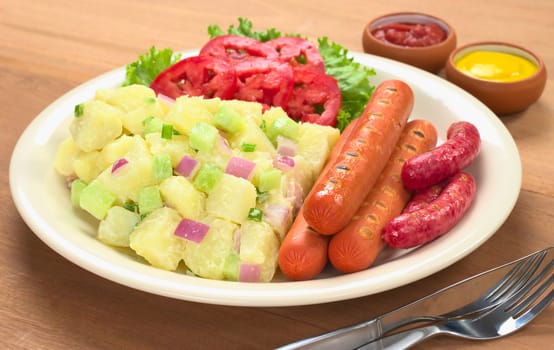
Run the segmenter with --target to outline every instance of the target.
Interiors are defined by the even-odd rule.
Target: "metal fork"
[[[440,334],[460,337],[468,339],[474,339],[485,340],[499,338],[517,331],[526,325],[550,305],[554,297],[554,290],[552,286],[554,279],[554,259],[550,259],[542,270],[527,284],[517,292],[506,298],[503,302],[492,309],[482,312],[470,318],[452,319],[444,322],[402,332],[376,340],[357,349],[361,350],[390,349],[406,349],[429,338]]]
[[[435,322],[445,322],[449,320],[472,316],[477,313],[492,309],[514,294],[532,283],[531,279],[545,259],[554,255],[554,247],[549,247],[522,258],[469,278],[387,313],[366,321],[282,346],[276,350],[309,349],[334,349],[353,349],[390,334],[394,331],[404,330],[408,327],[413,328]],[[436,316],[428,314],[428,310],[436,309],[438,299],[445,306],[445,310],[439,311]]]
[[[500,280],[477,299],[461,307],[444,314],[438,315],[425,315],[411,316],[404,318],[397,322],[384,325],[381,328],[384,335],[396,329],[399,329],[410,324],[422,322],[438,322],[467,317],[477,313],[482,312],[495,307],[514,294],[518,292],[525,287],[529,287],[532,282],[530,279],[540,266],[544,259],[548,254],[551,249],[546,249],[528,256],[520,261]]]

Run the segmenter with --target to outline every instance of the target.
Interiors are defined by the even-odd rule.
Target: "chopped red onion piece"
[[[292,157],[296,155],[297,149],[297,143],[292,140],[287,138],[280,135],[278,136],[277,137],[277,151],[279,155]]]
[[[183,218],[178,225],[174,233],[175,235],[185,239],[196,243],[200,243],[204,239],[210,228],[210,226],[201,222]]]
[[[159,97],[160,101],[168,104],[171,105],[175,104],[176,100],[166,95],[162,94],[158,94],[158,99]]]
[[[111,173],[113,174],[119,169],[125,165],[129,163],[128,162],[125,158],[120,158],[113,163]]]
[[[241,263],[239,269],[239,281],[244,282],[258,282],[260,281],[261,273],[261,268],[260,264],[255,264]]]
[[[249,180],[253,176],[253,172],[256,165],[257,164],[253,162],[239,157],[232,157],[229,161],[225,170],[225,173],[238,177],[240,177]]]
[[[284,171],[285,171],[289,170],[295,166],[295,162],[293,158],[288,156],[277,156],[274,160],[273,162],[273,166],[277,169]]]
[[[241,234],[241,229],[239,228],[240,229],[236,229],[234,235],[233,247],[234,253],[235,251],[238,255],[240,252]]]
[[[179,163],[175,169],[176,173],[177,173],[189,179],[193,177],[200,167],[199,162],[195,159],[191,157],[185,155],[180,161]]]
[[[275,229],[279,231],[284,230],[287,223],[291,214],[291,211],[289,206],[274,204],[270,204],[265,208],[263,213],[264,219],[269,224]]]
[[[286,191],[286,197],[291,203],[295,211],[295,212],[302,206],[304,198],[304,191],[300,183],[293,179],[288,181]]]
[[[219,134],[218,139],[216,144],[217,150],[218,148],[219,153],[226,155],[230,155],[232,152],[231,148],[226,138]]]

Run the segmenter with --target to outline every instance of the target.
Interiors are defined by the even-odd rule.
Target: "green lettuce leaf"
[[[252,30],[254,24],[249,20],[245,18],[239,17],[238,20],[238,26],[231,25],[228,27],[226,32],[217,25],[210,25],[208,28],[208,33],[211,39],[215,38],[215,37],[228,34],[242,36],[246,37],[253,38],[259,41],[265,42],[282,36],[281,33],[274,28],[271,28],[266,31],[261,32]]]
[[[161,50],[157,50],[153,45],[149,50],[149,51],[139,56],[138,60],[127,65],[126,68],[126,78],[122,85],[125,86],[135,84],[137,84],[149,86],[150,84],[157,75],[165,69],[178,61],[182,55],[178,54],[174,54],[172,50],[168,48]]]

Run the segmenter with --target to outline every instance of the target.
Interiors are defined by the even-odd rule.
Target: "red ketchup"
[[[447,35],[445,31],[439,26],[433,23],[420,24],[418,23],[392,23],[377,28],[372,31],[372,35],[376,38],[386,43],[399,46],[412,47],[423,47],[437,44],[445,40]]]

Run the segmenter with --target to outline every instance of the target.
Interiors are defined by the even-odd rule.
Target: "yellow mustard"
[[[504,52],[488,51],[474,51],[463,56],[455,62],[456,67],[463,72],[479,79],[503,82],[508,82],[520,80],[527,78],[536,73],[538,69],[537,65],[527,59],[520,56]]]

